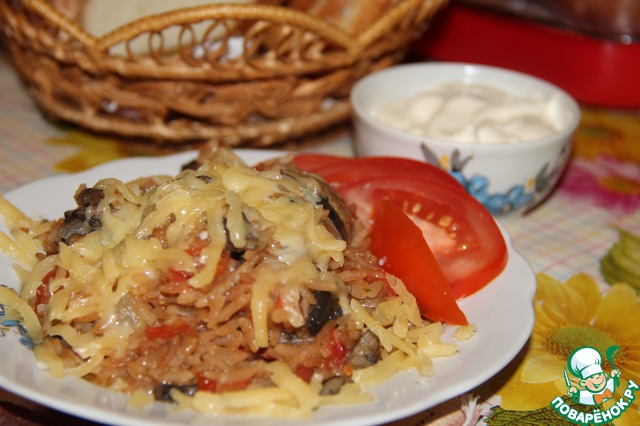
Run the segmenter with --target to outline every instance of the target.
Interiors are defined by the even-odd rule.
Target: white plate
[[[535,291],[535,277],[528,263],[514,250],[510,237],[503,231],[509,250],[509,260],[505,270],[496,280],[476,294],[460,301],[460,305],[470,321],[477,325],[477,332],[470,340],[460,343],[460,353],[454,357],[435,360],[435,377],[423,378],[414,371],[399,373],[388,382],[371,390],[376,397],[376,402],[363,405],[321,408],[312,419],[291,421],[261,419],[260,424],[264,426],[292,423],[298,425],[366,425],[379,424],[402,418],[436,405],[474,388],[490,378],[511,361],[526,342],[532,330],[534,319],[532,299]],[[126,396],[106,390],[77,378],[52,379],[47,372],[38,368],[32,353],[19,342],[14,332],[0,338],[0,386],[13,393],[55,409],[98,422],[125,425],[160,425],[211,424],[211,417],[190,412],[173,413],[167,410],[167,404],[157,403],[142,411],[128,408]],[[31,217],[57,218],[74,206],[73,195],[80,184],[93,185],[99,178],[114,177],[126,180],[153,174],[175,174],[181,166],[196,157],[194,151],[160,158],[131,158],[108,163],[78,174],[56,176],[31,183],[4,195]],[[16,287],[17,280],[6,257],[0,255],[0,282]],[[274,151],[240,150],[239,155],[251,164],[280,153]],[[228,417],[216,417],[215,423],[221,425],[253,425],[256,418]],[[6,231],[6,227],[0,223],[0,230]]]

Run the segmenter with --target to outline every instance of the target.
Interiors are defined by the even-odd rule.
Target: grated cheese
[[[251,337],[247,344],[253,352],[273,345],[269,324],[286,322],[287,327],[304,328],[308,313],[301,310],[302,293],[318,290],[334,292],[344,316],[350,316],[360,330],[371,330],[381,342],[382,360],[372,366],[353,371],[353,383],[344,384],[336,395],[321,395],[322,377],[317,375],[308,383],[301,379],[284,362],[275,360],[265,365],[269,377],[266,387],[219,393],[197,391],[192,398],[174,389],[170,392],[178,407],[205,413],[307,418],[322,405],[369,403],[374,397],[363,389],[383,383],[399,371],[415,367],[422,375],[433,375],[432,357],[456,354],[457,346],[440,341],[444,330],[442,324],[423,321],[415,300],[398,278],[385,276],[396,296],[389,297],[374,307],[357,302],[344,282],[328,269],[343,264],[347,243],[331,233],[323,223],[320,189],[316,180],[295,178],[273,170],[257,171],[224,150],[215,161],[205,162],[197,171],[185,170],[175,177],[155,176],[127,183],[114,179],[102,179],[92,187],[102,190],[105,196],[85,211],[99,219],[101,227],[68,244],[59,243],[59,252],[42,258],[43,248],[38,237],[50,231],[51,222],[34,222],[0,196],[0,211],[12,234],[0,233],[0,250],[12,259],[21,282],[20,294],[0,286],[0,300],[8,314],[20,319],[36,344],[34,353],[54,377],[73,375],[81,377],[97,372],[106,358],[126,356],[129,341],[157,321],[150,306],[137,306],[129,295],[149,282],[157,283],[172,270],[185,273],[187,286],[201,290],[214,282],[220,263],[231,247],[239,252],[252,249],[256,233],[269,243],[269,254],[251,276],[251,291],[236,303],[250,306],[249,314],[234,325]],[[66,366],[49,337],[60,337],[83,362]],[[195,301],[196,308],[209,304],[213,316],[232,315],[234,301],[223,308],[213,295]],[[32,306],[46,276],[51,297],[40,321]],[[141,407],[153,398],[148,392],[135,392],[131,399],[132,406]],[[91,330],[73,326],[83,318],[96,318]],[[459,328],[456,335],[461,340],[473,335],[473,327]],[[109,389],[123,390],[126,383],[116,381]],[[197,257],[189,253],[193,243],[200,244]]]

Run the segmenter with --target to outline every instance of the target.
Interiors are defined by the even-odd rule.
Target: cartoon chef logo
[[[575,402],[585,405],[594,405],[598,406],[609,399],[613,398],[614,391],[619,384],[620,371],[614,367],[613,361],[619,352],[619,347],[613,346],[606,351],[607,359],[612,368],[608,375],[602,368],[602,356],[595,348],[589,347],[582,347],[574,351],[569,358],[567,363],[567,367],[570,373],[579,379],[579,386],[583,389],[579,389],[572,384],[567,373],[567,369],[564,370],[565,382],[568,388],[567,394]]]
[[[600,352],[593,347],[585,346],[577,349],[570,356],[564,369],[564,378],[567,389],[566,394],[573,400],[569,402],[566,396],[557,396],[550,402],[550,406],[558,415],[574,424],[582,426],[594,425],[595,426],[611,424],[633,406],[636,399],[636,392],[640,391],[640,385],[629,379],[625,387],[620,387],[620,371],[614,366],[614,361],[620,352],[620,346],[611,346],[605,351],[606,360],[612,368],[608,374],[603,370],[603,358]],[[569,372],[578,379],[575,385],[571,381]],[[578,403],[586,407],[580,407],[573,403]],[[617,389],[618,395],[613,395]],[[609,401],[604,405],[605,401]]]

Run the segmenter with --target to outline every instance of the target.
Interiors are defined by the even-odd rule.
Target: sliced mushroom
[[[306,180],[313,180],[317,185],[319,199],[318,204],[322,205],[323,209],[328,211],[328,219],[324,223],[325,227],[337,237],[348,241],[350,236],[351,228],[353,220],[353,216],[349,208],[342,199],[324,179],[317,175],[298,169],[293,162],[291,156],[267,160],[257,165],[255,169],[262,170],[272,169],[278,166],[282,174],[302,182]]]
[[[104,190],[95,188],[84,188],[76,194],[75,198],[78,208],[64,213],[64,222],[58,232],[57,241],[67,244],[71,244],[79,237],[99,229],[102,226],[100,214],[94,211],[100,202],[105,197]]]
[[[364,368],[372,365],[377,362],[380,345],[379,339],[372,331],[368,330],[362,334],[362,335],[348,357],[348,361],[355,369]]]
[[[169,383],[158,383],[154,388],[154,396],[155,400],[163,402],[177,403],[172,397],[170,392],[175,389],[184,394],[190,396],[194,395],[198,389],[198,387],[196,384],[182,385],[177,385]]]
[[[347,382],[347,378],[339,376],[335,376],[330,378],[323,382],[322,387],[320,393],[322,395],[334,395],[338,393],[343,385]]]
[[[342,316],[342,311],[337,300],[332,293],[324,291],[314,291],[313,295],[317,302],[311,308],[307,321],[307,329],[310,335],[313,336],[317,335],[325,324],[332,319],[336,319]]]
[[[320,186],[321,190],[321,203],[324,209],[329,211],[328,218],[337,233],[337,236],[349,242],[349,240],[353,218],[351,212],[346,204],[327,182],[310,174],[309,176],[314,177]]]
[[[282,173],[297,180],[311,179],[317,184],[319,199],[319,203],[328,213],[328,220],[324,221],[324,226],[338,238],[348,241],[350,236],[351,228],[353,220],[353,216],[348,206],[329,184],[324,180],[320,176],[302,171],[296,168],[292,162],[283,165]]]
[[[181,169],[182,171],[187,170],[198,170],[202,164],[202,163],[199,159],[195,159],[183,165],[182,164]]]
[[[236,247],[230,239],[230,231],[228,227],[226,218],[222,221],[225,228],[227,238],[226,245],[226,249],[232,258],[242,263],[245,259],[244,255],[246,251],[254,250],[260,247],[262,244],[260,233],[243,214],[243,222],[245,229],[245,243],[243,247]]]
[[[79,207],[83,208],[90,207],[96,207],[99,203],[105,196],[104,191],[98,188],[85,188],[76,194],[75,199]]]

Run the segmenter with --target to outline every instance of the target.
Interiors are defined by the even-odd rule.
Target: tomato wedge
[[[467,325],[467,319],[457,304],[446,277],[443,272],[418,227],[405,213],[402,209],[389,199],[382,197],[374,200],[373,211],[373,221],[370,234],[371,240],[371,251],[383,261],[385,270],[401,279],[415,298],[424,316],[433,320],[445,322],[455,325]]]
[[[501,273],[506,264],[508,254],[503,236],[491,214],[446,172],[434,166],[413,160],[390,157],[367,157],[352,159],[336,156],[333,165],[326,156],[315,157],[319,164],[313,165],[314,158],[306,154],[293,158],[297,166],[321,176],[327,180],[348,204],[356,204],[358,217],[366,223],[371,220],[374,202],[381,198],[387,198],[402,208],[420,229],[446,277],[456,298],[462,298],[478,291]]]
[[[294,157],[294,164],[300,169],[318,174],[331,183],[341,184],[379,177],[390,177],[409,176],[416,179],[423,179],[430,182],[434,180],[446,185],[451,185],[452,190],[466,192],[463,186],[454,177],[438,168],[426,163],[399,157],[369,157],[353,158],[341,157],[324,154],[299,154]]]

